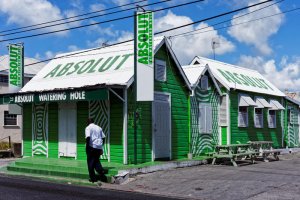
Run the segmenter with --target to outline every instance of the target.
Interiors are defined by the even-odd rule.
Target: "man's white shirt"
[[[96,125],[93,123],[92,123],[86,127],[85,132],[85,138],[90,137],[89,147],[90,146],[94,148],[101,149],[102,149],[103,143],[103,138],[105,138],[105,134],[103,133],[102,128],[97,125]]]

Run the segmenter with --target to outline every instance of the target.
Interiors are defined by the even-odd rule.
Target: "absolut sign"
[[[136,101],[153,101],[154,95],[154,76],[153,55],[154,57],[153,50],[153,11],[146,11],[144,12],[137,12],[135,19],[135,63],[136,97]]]
[[[9,47],[9,91],[12,92],[17,92],[22,88],[23,84],[23,74],[24,64],[23,49],[23,45],[10,44]]]

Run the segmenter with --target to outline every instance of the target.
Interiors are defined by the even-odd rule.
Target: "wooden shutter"
[[[220,99],[220,105],[219,118],[219,122],[220,126],[228,126],[227,111],[227,100],[228,96],[226,94],[225,96],[221,96]]]
[[[212,109],[211,105],[207,105],[206,108],[206,133],[212,133]]]
[[[205,133],[206,128],[205,125],[206,112],[205,105],[201,104],[199,106],[199,113],[198,120],[199,132],[200,134]]]
[[[155,62],[155,79],[158,81],[162,81],[162,82],[166,81],[166,63],[165,61],[156,59]]]
[[[199,130],[200,134],[203,134],[212,133],[212,108],[210,104],[204,103],[199,105],[199,115],[198,122]]]

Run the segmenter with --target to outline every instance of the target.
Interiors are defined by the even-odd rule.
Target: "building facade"
[[[66,158],[80,160],[86,160],[84,131],[86,126],[86,121],[88,117],[94,118],[96,123],[102,127],[107,137],[102,158],[111,162],[127,164],[147,162],[157,160],[168,160],[185,158],[189,152],[189,116],[190,86],[166,38],[155,38],[154,43],[155,50],[154,63],[154,75],[155,79],[154,86],[154,102],[136,102],[134,92],[134,71],[133,42],[92,50],[88,52],[79,53],[75,56],[66,54],[60,55],[62,58],[51,61],[31,80],[22,89],[20,93],[14,95],[14,102],[22,103],[24,108],[23,131],[23,155],[32,157],[57,158]]]
[[[5,138],[4,141],[7,142],[7,137],[10,136],[13,143],[21,143],[22,141],[22,120],[23,122],[22,115],[9,114],[9,106],[7,105],[0,105],[0,139]],[[10,93],[9,92],[8,83],[9,79],[8,74],[9,61],[9,57],[10,56],[6,55],[0,57],[0,94]],[[24,76],[24,83],[26,84],[45,64],[41,63],[40,64],[36,64],[31,66],[25,67]],[[24,61],[25,65],[32,63],[38,62],[38,60],[30,58],[24,58]]]

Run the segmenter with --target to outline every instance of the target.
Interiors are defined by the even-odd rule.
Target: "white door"
[[[59,106],[59,156],[70,157],[77,157],[77,148],[76,144],[77,144],[76,117],[77,117],[76,110],[76,104],[74,103],[60,103]]]
[[[153,132],[154,130],[153,137],[153,141],[154,159],[165,158],[171,158],[171,112],[170,99],[170,95],[166,94],[159,93],[155,93],[154,97],[153,108],[153,116],[154,114],[153,120],[154,124],[153,125]]]

